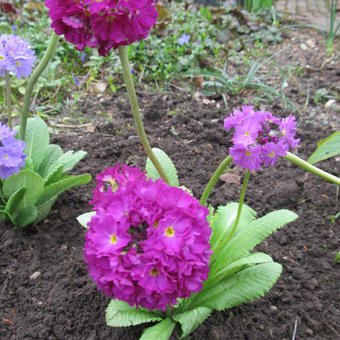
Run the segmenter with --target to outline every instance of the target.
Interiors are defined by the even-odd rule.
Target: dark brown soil
[[[258,211],[260,216],[275,209],[286,208],[298,212],[299,219],[264,242],[259,249],[272,255],[274,259],[283,264],[283,274],[270,293],[258,301],[220,313],[215,313],[193,334],[192,339],[292,339],[296,325],[296,339],[339,339],[340,302],[339,297],[340,265],[335,265],[334,258],[339,248],[340,233],[338,224],[331,222],[331,216],[337,212],[335,187],[281,160],[274,169],[267,169],[252,176],[247,194],[246,203]],[[105,309],[109,300],[96,290],[94,283],[89,278],[83,258],[84,231],[74,218],[90,209],[87,203],[91,195],[92,185],[72,190],[61,196],[46,220],[37,226],[32,226],[23,231],[8,225],[0,225],[0,339],[138,339],[144,327],[121,329],[108,328],[105,323]],[[179,92],[165,96],[140,93],[139,97],[143,108],[146,128],[151,144],[161,148],[169,154],[178,168],[181,183],[191,188],[197,198],[201,194],[209,176],[224,157],[230,144],[230,137],[223,129],[223,118],[227,115],[222,102],[204,101],[189,94]],[[88,151],[88,157],[76,168],[77,172],[90,172],[93,176],[101,170],[118,162],[145,166],[145,155],[136,135],[124,92],[120,92],[99,107],[112,116],[112,123],[92,125],[86,132],[63,132],[54,135],[53,140],[65,149],[82,149]],[[324,112],[323,107],[312,106],[308,112],[314,112],[315,116],[302,120],[297,133],[302,140],[299,154],[306,159],[315,147],[316,141],[329,135],[333,130],[333,125],[326,120],[323,124],[310,124]],[[211,197],[211,202],[216,205],[238,200],[240,185],[219,181],[216,189]],[[334,174],[339,174],[339,159],[333,159],[322,163],[322,168]],[[336,67],[328,66],[327,77],[340,78]],[[230,105],[235,106],[252,100],[243,98],[232,98]],[[94,114],[99,106],[87,107],[88,114]],[[277,115],[282,113],[282,108],[276,104],[274,111]],[[243,175],[239,169],[235,168],[231,171],[237,175]],[[322,73],[317,72],[315,77],[323,80]],[[313,82],[312,76],[307,75],[309,81]]]

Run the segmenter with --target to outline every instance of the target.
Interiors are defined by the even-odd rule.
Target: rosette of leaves
[[[0,221],[9,221],[22,228],[34,223],[37,223],[46,217],[55,201],[61,193],[75,186],[86,184],[91,180],[91,175],[85,174],[76,176],[67,174],[87,153],[83,151],[68,151],[64,153],[60,146],[54,144],[50,144],[50,138],[48,128],[44,121],[40,117],[28,119],[25,141],[26,164],[17,174],[13,175],[5,180],[1,181],[0,200]]]
[[[190,335],[196,328],[206,320],[213,311],[222,311],[263,297],[272,287],[278,279],[282,271],[282,266],[273,260],[270,255],[254,251],[255,247],[277,230],[296,219],[298,215],[288,210],[280,210],[272,212],[260,218],[256,218],[256,212],[244,204],[237,230],[227,244],[223,247],[218,247],[231,231],[237,215],[238,203],[230,203],[224,206],[220,206],[215,210],[211,207],[208,219],[212,230],[212,236],[210,241],[213,252],[209,276],[202,290],[186,299],[179,299],[178,304],[165,313],[155,310],[151,311],[141,308],[136,308],[118,300],[112,300],[106,309],[106,321],[109,326],[116,327],[127,327],[145,323],[158,322],[153,326],[146,328],[140,338],[142,340],[168,340],[173,332],[177,333],[178,337],[183,339]],[[161,149],[152,149],[162,165],[171,185],[179,187],[179,182],[176,169],[169,157]],[[146,171],[149,177],[155,180],[161,177],[148,158],[146,166]],[[86,227],[94,212],[79,216],[78,221]]]

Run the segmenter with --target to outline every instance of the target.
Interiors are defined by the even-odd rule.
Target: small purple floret
[[[233,138],[233,145],[229,150],[235,164],[246,169],[254,171],[259,170],[262,165],[266,167],[270,166],[274,166],[278,158],[286,155],[290,148],[295,149],[298,145],[300,140],[295,138],[296,130],[296,124],[295,117],[291,116],[283,119],[273,116],[271,112],[254,111],[254,108],[250,106],[243,106],[241,110],[236,110],[228,117],[224,121],[224,128],[227,130],[234,128],[235,132]]]
[[[7,126],[0,123],[0,178],[5,179],[18,172],[24,165],[26,156],[24,152],[25,148],[24,142],[16,139],[15,136],[15,131],[10,130]]]
[[[162,180],[153,181],[137,168],[117,165],[116,167],[109,168],[97,176],[97,186],[94,191],[92,203],[97,214],[90,221],[85,243],[85,259],[91,276],[98,288],[107,295],[127,302],[132,306],[141,306],[151,310],[155,309],[165,311],[166,307],[177,304],[177,299],[189,297],[192,293],[201,290],[209,272],[209,261],[211,253],[209,242],[211,230],[207,221],[208,209],[200,205],[199,201],[181,189],[169,186]]]

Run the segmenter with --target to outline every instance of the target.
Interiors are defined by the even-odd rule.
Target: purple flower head
[[[27,78],[31,74],[35,59],[34,53],[27,42],[26,42],[19,37],[14,35],[4,35],[4,34],[0,36],[0,76],[2,76],[7,72],[13,72],[18,79]]]
[[[64,35],[66,40],[75,45],[77,49],[82,50],[87,46],[93,48],[98,48],[100,55],[107,55],[112,48],[116,48],[122,45],[129,45],[136,41],[147,38],[150,30],[156,23],[158,15],[156,7],[156,0],[80,0],[76,1],[66,0],[46,0],[45,3],[49,10],[49,14],[52,20],[52,27],[57,35]]]
[[[16,139],[15,137],[15,131],[10,130],[7,126],[0,123],[0,178],[3,179],[7,178],[20,170],[24,165],[26,156],[24,152],[25,148],[24,142]]]
[[[117,165],[104,171],[97,176],[97,186],[94,191],[92,203],[96,212],[90,221],[85,243],[85,259],[91,276],[98,288],[107,295],[127,302],[132,306],[140,306],[150,309],[165,310],[167,305],[175,305],[178,298],[185,298],[202,289],[203,283],[208,278],[209,260],[211,253],[209,242],[211,230],[207,221],[208,209],[200,205],[199,201],[179,188],[169,186],[162,180],[153,181],[137,168]]]
[[[179,37],[177,41],[181,46],[189,43],[190,39],[190,35],[185,33],[184,32],[180,38]]]
[[[243,106],[241,110],[236,110],[228,117],[224,121],[224,126],[226,130],[234,128],[233,145],[229,150],[235,164],[249,170],[255,171],[260,169],[262,165],[266,167],[270,166],[274,166],[278,158],[286,155],[290,148],[297,148],[299,140],[295,139],[296,127],[296,122],[293,115],[283,119],[273,116],[271,112],[254,111],[254,108],[250,106]]]

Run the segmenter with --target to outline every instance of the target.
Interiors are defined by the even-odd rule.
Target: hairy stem
[[[225,239],[218,245],[214,251],[212,256],[211,257],[211,262],[215,260],[218,254],[231,239],[235,233],[237,229],[241,215],[243,205],[247,186],[250,175],[250,171],[248,170],[247,170],[243,183],[240,197],[238,207],[237,213],[234,225],[233,226],[231,231]]]
[[[324,171],[313,165],[307,162],[295,155],[289,152],[288,152],[285,158],[285,159],[304,170],[313,174],[320,177],[325,180],[340,186],[340,178],[328,173],[328,172]]]
[[[42,59],[30,77],[27,84],[24,97],[22,110],[21,114],[20,131],[20,137],[23,141],[25,138],[27,121],[29,114],[30,107],[33,90],[36,83],[43,72],[52,58],[57,46],[58,41],[58,37],[53,31],[49,45]]]
[[[169,181],[162,167],[154,153],[150,145],[145,132],[139,109],[139,107],[133,80],[131,75],[131,71],[128,58],[128,46],[119,46],[119,55],[121,62],[123,71],[124,79],[126,84],[129,100],[135,123],[140,140],[148,156],[159,174],[163,179],[163,180],[169,184]]]
[[[8,125],[11,130],[12,128],[12,112],[11,93],[11,82],[10,75],[7,71],[5,74],[6,86],[6,103],[7,109]]]
[[[200,202],[202,205],[206,205],[208,199],[218,180],[223,173],[226,168],[230,165],[232,161],[232,157],[231,156],[227,156],[218,167],[206,186],[204,191],[201,197]]]

